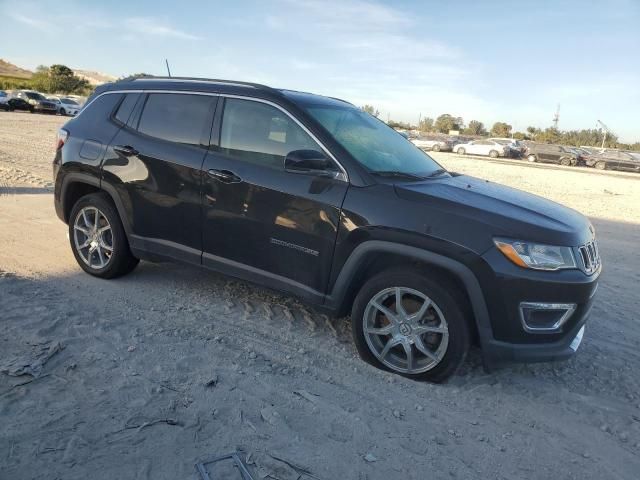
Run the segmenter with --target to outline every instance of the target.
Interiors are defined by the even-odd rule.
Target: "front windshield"
[[[73,105],[78,105],[78,103],[73,100],[69,99],[62,99],[61,102],[66,104]]]
[[[307,110],[324,128],[330,132],[338,143],[343,147],[361,164],[373,173],[394,172],[411,176],[427,176],[443,169],[433,159],[397,132],[376,118],[354,107],[326,105],[309,105]]]

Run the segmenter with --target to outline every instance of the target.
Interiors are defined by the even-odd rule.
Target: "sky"
[[[168,58],[173,75],[242,80],[339,97],[358,105],[373,104],[386,118],[417,123],[420,116],[434,118],[443,113],[482,121],[487,126],[503,120],[522,132],[528,126],[548,128],[560,103],[560,129],[595,128],[598,118],[625,142],[640,141],[640,0],[577,1],[411,1],[335,0],[209,1],[120,0],[93,2],[77,0],[0,0],[0,57],[26,69],[55,63],[121,76],[142,72],[158,75],[166,74],[164,59]]]

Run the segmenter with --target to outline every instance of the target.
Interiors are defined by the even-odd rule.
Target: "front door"
[[[293,291],[305,297],[318,297],[325,292],[330,270],[342,203],[349,184],[343,179],[285,172],[284,159],[287,153],[300,149],[322,151],[322,147],[288,114],[274,105],[250,99],[226,98],[222,112],[216,116],[212,141],[218,140],[206,158],[203,169],[204,218],[203,223],[203,264],[250,279],[258,279],[274,287]]]

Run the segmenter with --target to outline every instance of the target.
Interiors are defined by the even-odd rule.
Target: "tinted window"
[[[121,103],[115,115],[115,119],[121,123],[126,124],[140,95],[139,93],[131,93],[126,95],[124,99]],[[69,103],[69,100],[61,100],[65,103]]]
[[[139,122],[138,130],[147,135],[173,142],[198,145],[209,118],[209,111],[216,97],[205,95],[177,94],[149,94]]]
[[[251,162],[274,168],[283,168],[284,157],[291,151],[302,149],[322,151],[319,146],[300,126],[281,110],[266,104],[250,100],[226,99],[221,130],[220,147],[223,152],[234,157]]]

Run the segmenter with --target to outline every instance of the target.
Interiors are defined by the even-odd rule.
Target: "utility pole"
[[[609,133],[613,135],[613,133],[601,120],[597,120],[597,123],[601,126],[604,131],[604,134],[601,148],[603,151],[605,147],[605,143],[607,136],[608,132]]]
[[[171,77],[171,74],[169,66],[168,59],[165,58],[166,67],[168,75],[168,77]]]
[[[556,130],[558,129],[559,117],[560,108],[560,104],[558,104],[557,107],[556,111],[553,118],[554,129]]]

